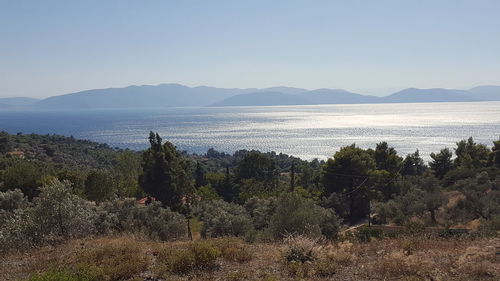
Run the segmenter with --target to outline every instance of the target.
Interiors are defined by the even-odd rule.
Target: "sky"
[[[349,0],[341,1],[301,0],[230,0],[222,1],[158,0],[136,1],[124,0],[58,0],[0,0],[0,97],[26,96],[41,98],[89,89],[165,83],[178,83],[190,86],[205,86],[246,88],[252,87],[291,86],[309,89],[326,88],[340,88],[364,94],[385,95],[408,87],[427,88],[435,87],[465,89],[480,85],[500,85],[500,0]]]

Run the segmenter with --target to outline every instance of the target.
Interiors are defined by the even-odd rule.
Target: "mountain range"
[[[189,87],[178,84],[161,84],[156,86],[147,85],[139,86],[130,86],[123,88],[96,89],[55,96],[39,100],[31,98],[0,98],[0,109],[32,108],[37,109],[85,109],[108,108],[139,108],[162,107],[211,106],[261,106],[294,105],[341,104],[384,103],[452,102],[493,101],[500,101],[500,86],[481,86],[466,90],[458,90],[438,88],[428,89],[422,89],[410,88],[382,97],[358,94],[339,89],[324,89],[310,90],[288,87],[276,87],[260,89],[256,88],[241,89],[237,88],[219,88],[203,86],[197,87]]]

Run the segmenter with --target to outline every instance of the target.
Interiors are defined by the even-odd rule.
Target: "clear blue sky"
[[[204,85],[223,87],[265,87],[282,85],[309,88],[341,88],[364,93],[381,95],[408,87],[420,87],[469,88],[477,85],[492,84],[500,85],[500,0],[370,0],[318,1],[198,0],[156,1],[58,0],[0,0],[0,97],[21,96],[44,97],[88,89],[174,82],[192,86]]]

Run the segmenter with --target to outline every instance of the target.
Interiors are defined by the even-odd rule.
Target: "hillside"
[[[73,280],[77,281],[100,280],[333,280],[396,280],[403,276],[408,280],[497,280],[500,273],[496,253],[500,228],[499,153],[500,141],[495,141],[493,149],[477,143],[471,138],[457,142],[456,159],[448,149],[442,149],[428,166],[416,151],[403,158],[385,142],[378,143],[374,149],[362,149],[354,145],[343,147],[325,162],[305,161],[282,154],[240,150],[231,155],[211,150],[202,155],[188,155],[177,150],[172,143],[163,141],[157,133],[149,132],[150,148],[140,154],[128,151],[115,151],[106,145],[64,137],[0,133],[0,181],[0,267],[0,280]],[[89,158],[99,165],[88,164]]]
[[[53,135],[23,134],[10,134],[0,131],[0,157],[9,152],[16,151],[22,152],[24,158],[30,161],[38,161],[45,164],[50,164],[59,165],[68,168],[108,168],[114,165],[120,150],[116,150],[110,147],[106,144],[98,143],[86,140],[78,140],[72,137]]]

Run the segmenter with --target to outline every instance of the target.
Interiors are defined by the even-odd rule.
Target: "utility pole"
[[[295,163],[292,162],[291,169],[291,180],[290,185],[292,193],[293,192],[295,188]]]
[[[190,217],[187,217],[187,223],[188,233],[188,237],[192,242],[193,240],[193,239],[190,223]]]
[[[368,227],[371,227],[371,201],[372,200],[368,199]]]

